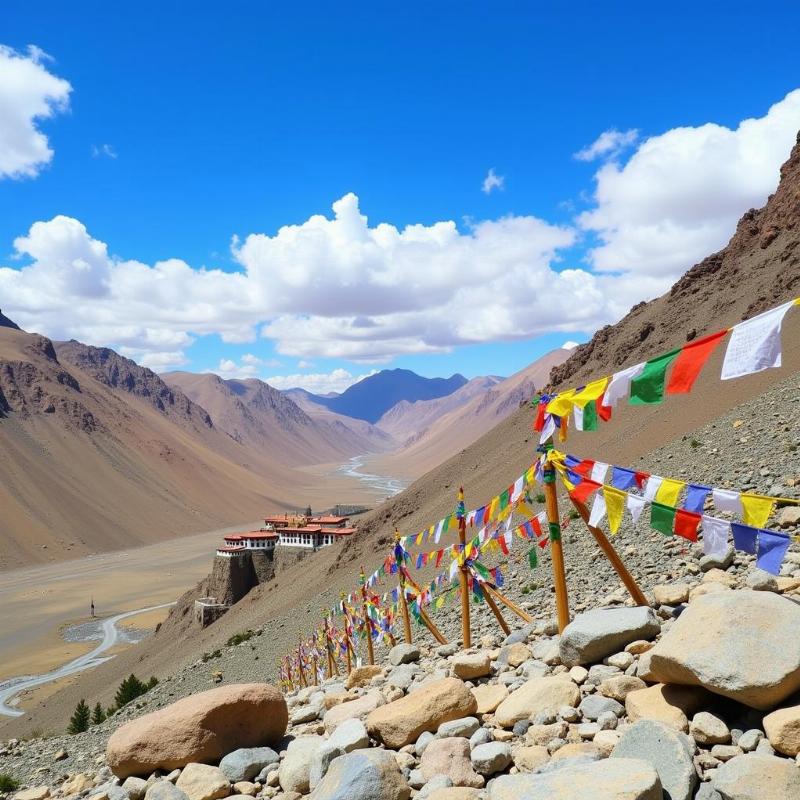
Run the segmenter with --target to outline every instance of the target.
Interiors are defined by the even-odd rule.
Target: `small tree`
[[[106,719],[106,715],[100,703],[98,702],[93,709],[91,721],[94,726],[101,723]]]
[[[132,673],[128,678],[124,679],[120,685],[115,695],[114,704],[117,709],[122,707],[147,691],[147,687]]]
[[[78,704],[71,718],[67,731],[70,734],[75,734],[87,731],[90,723],[90,709],[83,698]]]
[[[312,509],[310,505],[308,505],[305,512],[305,516],[307,517],[311,517],[312,515]]]

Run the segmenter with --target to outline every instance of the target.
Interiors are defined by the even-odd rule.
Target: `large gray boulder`
[[[316,751],[325,744],[326,740],[319,736],[300,736],[291,741],[288,746],[287,751],[279,767],[279,783],[284,792],[296,792],[303,795],[310,790],[310,769],[315,757]]]
[[[252,781],[265,767],[279,762],[279,756],[273,749],[265,747],[257,748],[240,748],[226,755],[219,763],[219,767],[231,783],[243,781]]]
[[[336,758],[329,767],[325,776],[310,795],[311,800],[408,800],[412,791],[400,770],[393,753],[378,749],[360,750]]]
[[[742,590],[704,595],[691,603],[650,652],[650,669],[657,681],[700,686],[754,708],[770,709],[800,688],[800,638],[796,635],[800,627],[800,606],[774,593]]]
[[[488,800],[569,800],[648,800],[663,800],[663,792],[658,775],[654,768],[644,761],[620,758],[603,760],[587,764],[567,767],[550,773],[534,774],[502,775],[490,783],[487,795]]]
[[[648,640],[654,638],[660,631],[660,625],[654,611],[648,607],[634,607],[630,608],[612,608],[592,610],[579,615],[566,627],[559,641],[559,652],[562,663],[568,666],[572,666],[600,661],[607,656],[623,650],[626,645],[634,641],[642,639]]]
[[[717,768],[712,779],[712,785],[724,800],[792,800],[800,797],[800,769],[793,761],[768,755],[748,754],[735,757]]]
[[[690,800],[697,781],[697,776],[693,761],[693,747],[688,737],[665,723],[653,720],[641,720],[626,728],[622,736],[611,754],[612,758],[640,759],[650,764],[658,773],[665,795],[672,800]]]

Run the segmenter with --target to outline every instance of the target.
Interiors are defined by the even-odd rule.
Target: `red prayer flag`
[[[444,551],[445,550],[441,549],[437,552],[435,566],[438,568],[440,565],[441,561],[443,557]]]
[[[588,459],[582,459],[576,466],[572,467],[572,470],[585,478],[590,477],[595,461]]]
[[[504,555],[509,555],[509,550],[504,536],[500,536],[497,540]]]
[[[675,514],[674,529],[675,534],[694,542],[697,542],[698,530],[702,515],[682,509],[677,509]]]
[[[640,471],[636,471],[634,476],[639,489],[643,489],[647,481],[651,474],[646,472]]]
[[[529,521],[534,532],[538,539],[543,536],[543,532],[538,517],[535,517]]]
[[[706,362],[723,337],[728,333],[726,329],[689,343],[683,347],[673,365],[671,375],[666,388],[666,393],[670,394],[689,393],[695,381]]]
[[[612,407],[602,405],[602,396],[596,399],[595,402],[597,412],[597,416],[604,421],[610,421],[612,417]]]
[[[547,403],[540,401],[537,408],[537,415],[535,419],[533,427],[535,431],[540,432],[544,429],[545,415],[546,407]]]
[[[601,484],[587,479],[585,479],[570,492],[570,496],[582,504],[586,502],[592,494],[594,492],[601,488]]]

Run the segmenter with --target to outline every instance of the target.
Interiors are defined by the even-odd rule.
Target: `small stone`
[[[493,742],[485,744],[479,745],[471,751],[471,758],[472,764],[476,771],[482,775],[489,776],[502,771],[511,763],[512,759],[511,749],[508,744],[497,742]]]
[[[383,668],[378,665],[364,665],[359,667],[354,668],[347,677],[344,688],[349,689],[366,686],[369,684],[373,677],[382,674]]]
[[[256,777],[264,768],[273,764],[277,765],[280,759],[275,751],[267,747],[260,748],[240,748],[225,756],[219,763],[219,767],[229,780],[233,783],[240,781],[249,781]]]
[[[438,728],[436,734],[436,738],[444,738],[461,737],[469,739],[480,727],[480,723],[476,717],[466,717],[442,723]]]
[[[596,721],[597,724],[601,730],[611,730],[616,729],[619,720],[617,714],[614,712],[609,710],[604,712],[599,715]]]
[[[437,737],[431,732],[425,730],[418,738],[415,744],[415,751],[418,756],[422,756],[426,747]]]
[[[593,739],[593,743],[604,757],[608,757],[611,753],[621,737],[621,734],[615,730],[600,730]]]
[[[568,673],[569,678],[579,685],[581,685],[587,679],[589,672],[585,667],[578,665],[571,667]]]
[[[14,800],[44,800],[50,796],[50,789],[46,786],[37,786],[15,792]]]
[[[609,712],[613,713],[617,716],[621,716],[624,712],[624,707],[614,699],[595,694],[585,696],[579,706],[579,710],[586,719],[595,720],[605,712]]]
[[[729,545],[723,554],[714,554],[704,555],[699,562],[700,569],[705,572],[715,569],[719,569],[723,570],[727,569],[732,565],[735,553],[734,548]]]
[[[768,739],[773,748],[780,753],[793,757],[800,753],[800,706],[796,705],[774,711],[763,718],[763,725]]]
[[[474,771],[470,756],[470,749],[469,742],[462,738],[445,738],[432,741],[425,750],[420,763],[420,768],[426,781],[439,774],[447,775],[455,786],[464,786],[476,788],[481,788],[484,784],[483,778]]]
[[[217,767],[204,764],[190,763],[184,767],[175,786],[185,793],[190,800],[215,800],[226,797],[230,794],[230,782],[224,772]]]
[[[765,591],[778,592],[778,585],[776,577],[770,573],[760,569],[756,568],[750,571],[746,578],[746,585],[750,588],[757,591]]]
[[[713,746],[711,749],[711,755],[718,760],[724,762],[742,754],[742,752],[737,746],[731,745],[718,744]]]
[[[546,747],[542,746],[527,746],[517,749],[513,754],[513,760],[514,764],[520,772],[534,772],[549,761],[550,755]]]
[[[130,776],[122,783],[121,787],[127,794],[130,800],[143,800],[148,787],[148,782],[141,778]],[[69,794],[64,789],[62,784],[62,793]]]
[[[507,687],[501,684],[483,684],[470,689],[477,702],[477,706],[476,713],[480,715],[494,712],[497,708],[509,695],[509,691]]]
[[[727,744],[731,739],[731,733],[724,721],[718,717],[708,712],[703,711],[695,714],[690,724],[689,732],[698,744],[704,745]]]
[[[750,729],[750,730],[743,732],[736,743],[744,752],[751,752],[755,750],[764,735],[762,731],[757,729]]]
[[[145,794],[145,800],[188,800],[187,795],[172,782],[166,779],[157,780],[150,785]]]
[[[253,797],[257,794],[259,787],[254,783],[247,781],[239,781],[232,786],[237,795],[243,795]]]
[[[68,756],[68,752],[62,748],[55,753],[53,757],[54,761],[60,761],[66,759]]]
[[[640,655],[649,650],[653,647],[654,643],[646,640],[637,640],[625,646],[625,652],[631,653],[633,655]]]
[[[469,741],[471,750],[477,746],[492,741],[492,731],[487,728],[481,727],[470,737]]]
[[[310,800],[408,800],[411,790],[391,753],[385,750],[375,748],[367,750],[358,750],[335,759],[330,766],[324,779],[319,783],[310,796]]]
[[[634,657],[629,653],[625,652],[622,652],[611,655],[605,659],[605,663],[618,668],[623,671],[629,668],[634,662]]]
[[[688,732],[688,714],[692,714],[701,706],[704,695],[702,690],[691,687],[657,684],[645,689],[631,692],[626,696],[625,707],[630,722],[635,722],[641,719],[650,719],[663,722],[682,732]]]
[[[559,708],[559,717],[567,722],[578,722],[581,717],[581,713],[578,709],[571,706],[566,705]]]
[[[599,693],[606,697],[611,698],[623,704],[625,699],[631,692],[646,688],[645,682],[641,679],[637,677],[628,675],[616,675],[603,681],[598,688]]]
[[[388,659],[390,664],[394,666],[416,662],[421,658],[421,652],[415,644],[401,643],[394,646],[389,652]]]
[[[455,656],[452,661],[452,667],[454,675],[463,680],[472,680],[490,675],[490,660],[488,654],[481,652],[477,653],[462,653]]]
[[[524,719],[533,719],[538,713],[556,714],[559,708],[565,705],[577,705],[580,698],[580,691],[573,682],[560,677],[532,678],[500,704],[495,713],[495,718],[500,726],[510,728],[518,721]]]
[[[512,731],[513,735],[519,737],[524,736],[531,725],[531,722],[528,720],[520,720],[513,725]]]

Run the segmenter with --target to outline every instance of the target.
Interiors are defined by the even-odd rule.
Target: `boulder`
[[[579,706],[579,710],[586,719],[594,721],[598,719],[603,713],[610,712],[619,718],[624,712],[624,708],[622,704],[612,698],[606,697],[599,694],[590,694],[583,698]]]
[[[768,740],[776,751],[793,757],[800,753],[800,706],[795,706],[779,709],[763,717],[763,724]]]
[[[310,795],[310,800],[408,800],[412,791],[399,768],[393,754],[385,750],[372,749],[357,751],[335,758],[322,781],[318,784]]]
[[[469,739],[480,727],[480,723],[476,717],[466,717],[442,723],[437,729],[436,734],[437,738],[463,737]]]
[[[519,720],[530,720],[538,714],[543,713],[557,714],[560,707],[565,705],[576,706],[580,700],[580,690],[572,681],[562,677],[544,677],[529,680],[502,702],[494,713],[498,724],[505,728],[511,728]]]
[[[513,761],[516,768],[521,772],[535,772],[549,761],[550,755],[547,747],[540,745],[522,746],[513,752]]]
[[[723,764],[715,770],[711,781],[714,789],[726,800],[788,800],[792,798],[800,798],[800,770],[794,762],[774,756],[755,754],[748,754],[735,757]]]
[[[279,755],[270,748],[264,747],[262,748],[240,748],[225,756],[219,763],[219,767],[225,774],[229,781],[233,782],[253,780],[265,767],[279,762]]]
[[[367,748],[370,746],[368,733],[364,724],[360,719],[350,719],[341,723],[330,736],[329,743],[341,748],[346,754],[354,750]]]
[[[382,674],[383,668],[378,665],[364,665],[359,667],[355,667],[347,677],[345,684],[346,689],[356,688],[365,686],[369,684],[373,677]]]
[[[473,714],[477,706],[476,700],[465,684],[457,678],[445,678],[427,683],[409,695],[376,709],[369,714],[366,721],[367,729],[371,736],[393,749],[398,749],[415,741],[423,731],[435,731],[441,723]]]
[[[487,796],[488,800],[584,800],[589,797],[593,800],[662,800],[663,792],[657,772],[646,761],[618,758],[577,765],[564,765],[561,769],[543,774],[506,775],[500,776],[490,783]]]
[[[175,785],[179,789],[185,793],[190,800],[216,800],[229,796],[231,787],[230,782],[223,771],[217,767],[198,763],[189,763],[183,769]]]
[[[125,778],[131,775],[148,775],[157,769],[169,771],[192,762],[214,761],[239,748],[274,744],[283,737],[288,721],[288,710],[281,691],[267,684],[234,684],[191,695],[164,708],[129,722],[115,731],[107,742],[106,763],[119,778]]]
[[[123,783],[121,787],[128,795],[129,800],[142,800],[147,790],[148,786],[147,781],[141,778],[130,776]],[[61,792],[65,795],[70,793],[64,789],[62,784]]]
[[[380,691],[374,690],[356,699],[336,706],[325,713],[323,721],[326,732],[331,733],[343,722],[350,719],[366,719],[371,712],[385,704],[385,699]]]
[[[501,684],[484,684],[473,688],[471,691],[476,700],[477,705],[476,712],[478,715],[494,712],[499,705],[509,696],[509,691],[507,687]]]
[[[688,720],[703,703],[704,692],[698,689],[687,687],[658,684],[647,688],[629,693],[626,698],[625,707],[630,722],[646,719],[663,722],[684,733],[688,731]]]
[[[674,800],[690,800],[697,782],[697,776],[693,761],[694,748],[686,735],[661,722],[650,720],[642,720],[626,728],[612,753],[610,758],[640,759],[651,765],[657,771],[665,796]]]
[[[145,794],[145,800],[188,800],[187,795],[170,781],[165,779],[160,779],[155,781],[150,785]]]
[[[477,653],[461,653],[455,656],[452,661],[452,667],[454,675],[463,680],[472,680],[490,675],[490,660],[488,654],[481,652]]]
[[[480,788],[485,784],[483,778],[474,771],[470,758],[470,746],[467,740],[459,737],[438,739],[430,743],[424,752],[420,764],[420,768],[423,776],[427,782],[437,775],[446,775],[452,782],[453,786]]]
[[[531,652],[528,646],[521,642],[516,642],[502,647],[498,658],[499,662],[508,664],[511,668],[516,668],[531,658]]]
[[[688,584],[677,583],[671,584],[657,585],[653,587],[653,593],[655,601],[659,605],[677,606],[688,601],[690,588]]]
[[[626,697],[631,692],[646,688],[645,682],[640,678],[633,676],[621,674],[606,679],[599,685],[598,690],[600,694],[606,697],[611,698],[623,704]]]
[[[650,668],[655,677],[661,682],[704,686],[711,691],[757,709],[772,708],[800,688],[800,637],[795,635],[800,626],[800,606],[774,593],[742,590],[707,595],[693,601],[671,626],[651,652]]]
[[[477,772],[484,776],[490,776],[507,768],[512,760],[512,754],[510,746],[506,743],[498,742],[481,744],[472,749],[470,756],[473,766]]]
[[[579,615],[565,628],[559,642],[559,652],[562,663],[568,666],[598,662],[607,656],[622,650],[628,644],[636,640],[654,638],[660,631],[660,625],[654,611],[647,607],[618,608],[596,609]]]
[[[449,787],[445,788],[437,788],[425,796],[427,800],[478,800],[480,796],[478,790],[465,787]]]
[[[310,769],[317,750],[327,741],[319,736],[300,736],[290,741],[286,753],[280,764],[279,771],[279,783],[284,792],[297,792],[301,794],[307,793],[310,788]]]
[[[47,786],[41,785],[17,791],[14,796],[14,800],[45,800],[50,797],[50,791]]]
[[[401,643],[396,645],[389,651],[388,660],[391,665],[396,666],[402,664],[406,664],[418,661],[421,656],[419,648],[415,644]]]
[[[689,732],[698,744],[705,745],[726,744],[731,741],[731,733],[728,727],[723,720],[709,712],[702,711],[695,714],[690,723]]]

